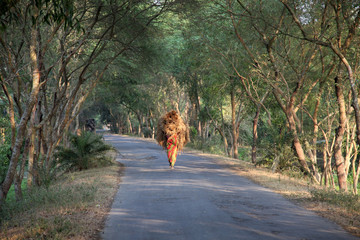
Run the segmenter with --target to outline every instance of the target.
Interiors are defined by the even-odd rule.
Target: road
[[[106,222],[102,238],[108,240],[166,240],[179,239],[194,240],[253,239],[317,239],[357,239],[335,224],[308,211],[294,204],[268,189],[260,186],[216,164],[214,160],[189,152],[185,152],[179,156],[174,170],[169,169],[165,152],[154,143],[139,139],[115,135],[104,135],[105,140],[119,150],[117,161],[122,162],[126,167],[119,190],[116,196]]]

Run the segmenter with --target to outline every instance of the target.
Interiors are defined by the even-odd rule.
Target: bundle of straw
[[[157,135],[156,139],[159,145],[166,149],[166,147],[167,139],[175,134],[177,134],[178,142],[178,151],[181,151],[186,144],[190,141],[189,133],[189,129],[180,116],[176,111],[172,110],[161,117],[158,122],[157,131]]]

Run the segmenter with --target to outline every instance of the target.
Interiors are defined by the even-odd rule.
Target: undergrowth
[[[335,191],[330,189],[326,189],[320,190],[321,189],[318,189],[314,190],[310,190],[311,195],[313,201],[327,202],[328,203],[345,208],[351,211],[355,211],[360,212],[360,196],[349,193],[339,191]]]
[[[115,163],[114,165],[101,168],[97,168],[79,172],[71,172],[64,175],[56,181],[52,182],[48,188],[44,187],[46,186],[35,188],[29,193],[24,194],[24,198],[20,201],[7,201],[2,207],[0,214],[0,239],[67,239],[71,238],[80,239],[87,239],[99,228],[102,221],[98,216],[107,212],[106,209],[112,201],[112,197],[117,190],[119,174],[119,166]]]

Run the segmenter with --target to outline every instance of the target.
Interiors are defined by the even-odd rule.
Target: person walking
[[[180,116],[174,109],[161,117],[158,122],[156,139],[159,145],[163,147],[163,149],[167,150],[167,155],[169,164],[171,169],[173,169],[177,158],[177,154],[182,151],[183,147],[190,141],[189,133],[189,129]]]

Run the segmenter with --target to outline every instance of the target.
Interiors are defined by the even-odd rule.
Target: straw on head
[[[158,122],[157,131],[157,135],[156,139],[159,145],[166,149],[166,146],[167,138],[175,134],[177,134],[178,140],[178,151],[181,151],[186,144],[190,141],[189,133],[189,129],[180,116],[175,110],[172,110],[161,117]]]

